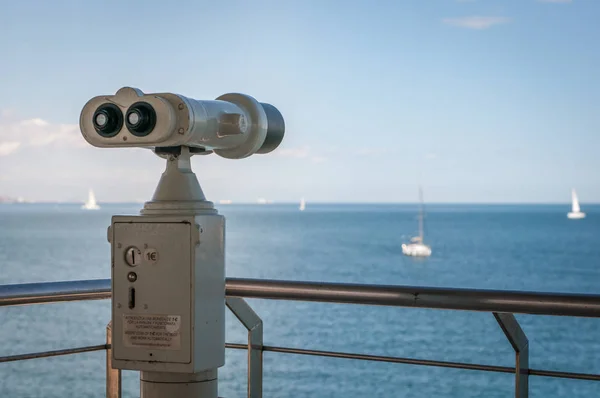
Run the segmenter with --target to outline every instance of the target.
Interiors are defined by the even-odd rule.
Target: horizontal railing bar
[[[500,312],[588,317],[600,317],[600,295],[582,294],[549,293],[491,290],[402,286],[306,282],[249,279],[227,278],[226,290],[227,296],[250,298],[341,303],[460,310],[494,312]],[[110,297],[110,279],[96,280],[38,283],[0,286],[0,306],[44,303],[79,300],[105,299]]]
[[[226,348],[235,349],[246,350],[248,349],[248,345],[247,344],[231,343],[226,343],[225,346]]]
[[[302,355],[337,358],[352,359],[368,361],[396,363],[451,368],[485,371],[508,373],[515,373],[515,368],[507,367],[488,365],[472,364],[456,362],[425,360],[408,358],[384,356],[360,354],[331,351],[325,351],[273,346],[263,346],[263,351],[281,353]],[[247,349],[247,345],[237,344],[235,345],[229,344],[227,348],[242,349]]]
[[[490,365],[473,364],[457,362],[417,359],[398,357],[359,354],[340,352],[289,348],[285,347],[264,346],[264,351],[292,354],[339,358],[360,360],[382,362],[397,363],[413,365],[431,366],[438,367],[462,369],[483,371],[507,373],[514,373],[515,369],[510,367],[506,367]]]
[[[0,306],[11,306],[32,304],[53,303],[57,302],[107,299],[111,297],[111,284],[110,279],[101,279],[97,280],[84,280],[20,284],[4,285],[0,285]]]
[[[339,358],[383,362],[450,368],[484,371],[504,373],[515,373],[515,367],[509,367],[458,362],[440,361],[397,357],[370,355],[340,352],[334,351],[325,351],[272,346],[263,346],[263,351],[292,354]],[[600,381],[600,374],[577,373],[534,369],[529,369],[529,375],[536,376],[561,378]],[[247,349],[247,345],[228,343],[225,347],[235,349]]]
[[[309,282],[227,278],[227,295],[248,298],[342,303],[458,310],[518,313],[542,315],[555,315],[600,318],[600,295],[587,294],[548,293],[501,290],[488,290],[407,286]]]
[[[105,350],[111,347],[103,343],[102,345],[89,346],[57,350],[23,354],[7,356],[0,357],[0,363],[18,361],[32,359],[51,357],[67,355]]]
[[[443,361],[439,361],[398,357],[382,356],[318,350],[301,349],[275,346],[263,346],[263,351],[301,355],[328,357],[394,363],[462,369],[506,373],[515,373],[515,368],[511,367]],[[0,357],[0,363],[59,356],[98,351],[109,349],[111,345],[104,344],[100,345],[73,348]],[[535,376],[600,381],[600,374],[594,374],[554,371],[547,370],[529,369],[529,374]],[[247,350],[248,344],[226,343],[226,348],[235,349]]]
[[[600,374],[576,373],[572,372],[554,371],[547,370],[529,369],[529,375],[535,376],[548,377],[559,378],[574,379],[594,381],[600,381]]]

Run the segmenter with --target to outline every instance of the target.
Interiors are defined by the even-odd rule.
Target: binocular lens
[[[121,130],[123,123],[123,116],[121,110],[115,105],[110,103],[106,103],[97,108],[93,116],[93,125],[98,134],[104,137],[113,137]]]
[[[277,108],[267,103],[261,103],[262,106],[267,116],[268,123],[267,134],[265,140],[260,148],[256,153],[265,154],[270,152],[277,148],[284,138],[285,130],[285,125],[283,117]]]
[[[95,121],[97,126],[102,127],[104,127],[108,121],[109,120],[107,116],[103,113],[101,113],[96,116],[96,120]]]
[[[156,113],[153,107],[149,104],[145,102],[139,102],[134,104],[127,110],[125,123],[128,129],[134,136],[143,137],[151,133],[155,126],[156,122]]]

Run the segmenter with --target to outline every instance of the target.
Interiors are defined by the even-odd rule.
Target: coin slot
[[[135,306],[135,288],[129,288],[129,309],[133,309]]]

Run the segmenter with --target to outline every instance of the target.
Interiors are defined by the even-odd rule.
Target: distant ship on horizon
[[[257,201],[258,204],[273,204],[273,202],[274,201],[270,200],[263,198],[258,198]]]
[[[92,189],[89,189],[88,196],[88,200],[82,205],[82,209],[87,210],[96,210],[100,209],[96,201],[95,195]]]
[[[306,203],[304,197],[302,197],[300,202],[299,209],[300,211],[304,211],[306,207]]]
[[[6,197],[0,196],[0,203],[9,204],[28,204],[35,203],[34,201],[25,199],[26,198],[20,197],[14,198],[10,197]]]

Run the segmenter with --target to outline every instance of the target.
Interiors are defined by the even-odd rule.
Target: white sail
[[[573,213],[577,213],[580,212],[580,208],[578,198],[575,190],[573,188],[572,193],[572,211]]]
[[[419,236],[412,238],[408,244],[402,244],[401,246],[403,254],[408,256],[421,257],[426,257],[430,256],[432,252],[431,247],[424,243],[424,229],[423,220],[424,216],[423,205],[423,199],[422,190],[419,186],[419,200],[420,204],[419,213]]]
[[[301,198],[299,209],[300,211],[304,211],[306,206],[306,203],[304,198]]]
[[[100,208],[97,204],[96,200],[95,195],[92,189],[89,189],[88,198],[87,202],[82,206],[83,209],[90,210],[97,210]]]
[[[586,214],[582,212],[581,211],[578,198],[575,189],[572,189],[572,211],[567,214],[569,215],[567,215],[569,219],[580,219],[585,218]]]

